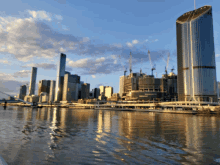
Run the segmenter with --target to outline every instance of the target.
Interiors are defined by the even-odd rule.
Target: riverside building
[[[27,89],[26,85],[24,85],[20,86],[20,88],[19,97],[17,98],[24,100],[24,98],[26,95]]]
[[[36,94],[35,93],[36,78],[37,76],[37,68],[36,67],[32,67],[32,71],[31,76],[29,90],[29,96]]]
[[[62,100],[63,86],[65,71],[66,59],[66,55],[62,53],[60,54],[60,58],[57,71],[56,87],[55,92],[55,102],[60,102]]]
[[[121,95],[121,100],[134,101],[139,101],[137,100],[146,101],[153,101],[151,100],[164,101],[168,100],[172,101],[177,100],[177,75],[176,75],[172,72],[168,73],[170,74],[165,73],[167,74],[162,75],[162,78],[155,78],[154,75],[147,75],[143,73],[130,73],[129,75],[125,76],[124,77],[124,86],[123,91],[124,91]],[[121,77],[120,80],[121,82]]]
[[[48,94],[49,95],[50,90],[50,86],[51,80],[40,80],[38,84],[38,94],[40,97],[41,92],[44,92]]]
[[[215,57],[214,44],[213,29],[212,6],[204,6],[195,10],[187,12],[180,16],[176,21],[177,43],[177,54],[178,76],[178,101],[217,101],[217,94],[216,71]]]
[[[51,79],[50,86],[49,99],[50,104],[51,103],[54,102],[55,92],[56,81],[52,80]]]
[[[69,102],[73,101],[77,101],[78,99],[78,85],[80,82],[80,76],[76,75],[72,75],[68,72],[67,71],[64,77],[63,92],[63,96],[62,101]]]

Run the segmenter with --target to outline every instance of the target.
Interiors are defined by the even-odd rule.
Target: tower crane
[[[130,53],[129,66],[130,70],[129,68],[130,72],[131,75],[132,69],[132,56],[130,51]]]
[[[140,74],[142,74],[142,67],[143,59],[141,59],[141,63]]]
[[[126,76],[127,68],[124,70],[124,76]]]
[[[173,69],[172,67],[171,71],[172,73],[174,69],[175,70],[173,65]]]
[[[153,70],[156,70],[156,65],[153,66],[151,59],[150,52],[148,49],[148,54],[150,62],[152,74],[153,76]]]

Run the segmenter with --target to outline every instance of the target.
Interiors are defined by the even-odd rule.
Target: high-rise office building
[[[217,101],[217,94],[216,71],[215,58],[214,43],[213,30],[212,7],[210,6],[204,6],[195,10],[185,13],[177,19],[176,23],[177,35],[177,54],[178,76],[177,84],[178,88],[178,100],[181,101],[199,100],[202,101]]]
[[[19,97],[17,98],[24,100],[24,98],[26,95],[27,88],[26,85],[24,85],[20,86],[20,88]]]
[[[105,88],[105,97],[107,98],[111,98],[111,97],[113,93],[113,87],[107,86]]]
[[[62,100],[62,93],[63,87],[64,77],[65,71],[66,59],[66,55],[62,53],[61,53],[59,62],[57,72],[56,86],[55,93],[55,102],[58,102]]]
[[[98,97],[100,94],[100,89],[99,88],[96,88],[92,89],[92,97],[98,99]]]
[[[124,92],[124,82],[125,76],[121,76],[120,78],[119,87],[119,96],[122,97],[122,95]]]
[[[54,102],[55,92],[56,81],[52,80],[51,79],[50,86],[49,99],[50,104],[52,102]]]
[[[105,86],[99,86],[100,91],[100,95],[105,95]]]
[[[71,75],[70,73],[66,73],[64,77],[63,93],[63,96],[62,101],[66,101],[68,102],[73,101],[77,101],[78,99],[78,85],[80,82],[80,76],[76,75]]]
[[[90,88],[90,84],[86,83],[84,83],[83,85],[82,83],[81,92],[81,98],[84,99],[88,99],[89,98]]]
[[[36,67],[32,67],[32,71],[31,76],[29,90],[29,95],[34,95],[35,93],[36,78],[37,74],[37,68]]]
[[[38,94],[40,97],[41,92],[44,92],[48,94],[49,95],[50,90],[50,86],[51,80],[40,80],[38,84]]]
[[[81,94],[82,85],[85,83],[83,81],[79,81],[81,82],[78,84],[78,99],[82,99]]]

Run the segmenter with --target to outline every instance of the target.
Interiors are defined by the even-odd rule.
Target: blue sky
[[[141,67],[144,73],[150,74],[150,64],[147,53],[148,49],[151,51],[151,57],[156,67],[155,75],[159,77],[163,74],[166,63],[163,59],[163,57],[166,61],[168,52],[170,52],[169,71],[172,67],[177,68],[176,51],[176,19],[181,15],[186,12],[194,9],[194,0],[179,1],[175,0],[113,0],[109,1],[97,0],[82,0],[78,1],[62,0],[33,1],[23,0],[8,0],[1,4],[0,9],[0,34],[1,38],[0,47],[0,77],[2,81],[0,83],[0,90],[8,93],[15,94],[18,90],[20,85],[28,83],[30,79],[31,66],[38,66],[37,82],[43,79],[56,80],[56,66],[61,52],[67,55],[67,70],[73,74],[77,74],[81,76],[81,80],[90,84],[91,89],[100,85],[106,85],[113,86],[115,92],[119,92],[119,78],[123,73],[124,68],[129,68],[128,58],[131,50],[133,58],[132,72],[139,72]],[[219,39],[220,25],[220,11],[218,6],[220,6],[220,1],[216,0],[197,0],[196,5],[197,8],[206,5],[212,5],[213,12],[214,35],[217,71],[217,80],[220,81],[220,74],[219,70],[220,58]],[[174,70],[175,74],[178,71]]]

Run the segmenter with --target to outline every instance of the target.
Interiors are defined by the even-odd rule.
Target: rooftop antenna
[[[194,8],[196,11],[196,0],[194,0]]]
[[[130,58],[129,62],[130,66],[129,64],[130,70],[130,75],[132,71],[132,56],[130,51]]]

